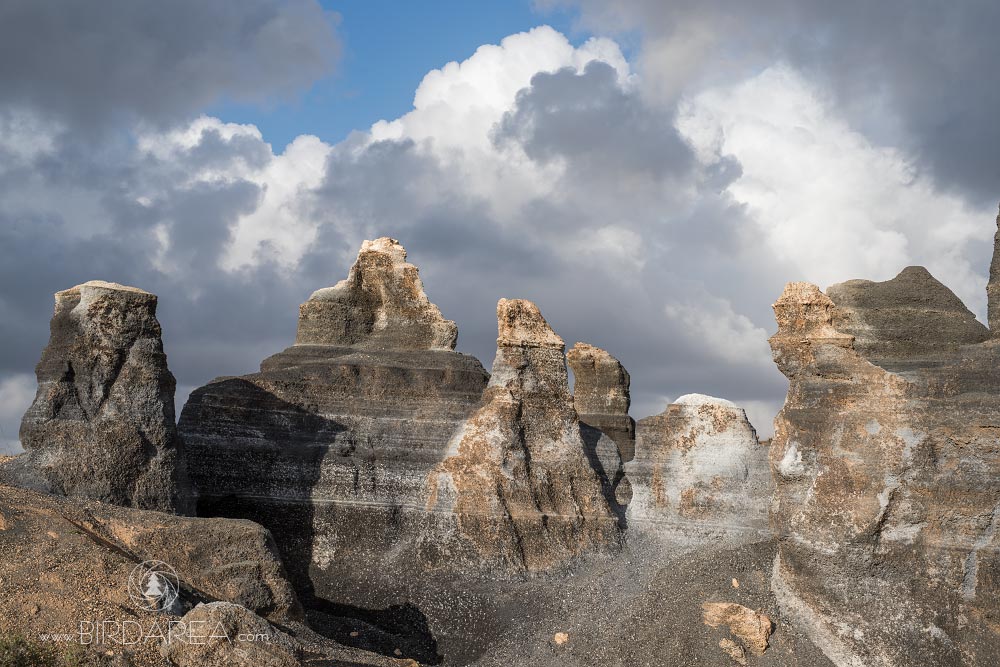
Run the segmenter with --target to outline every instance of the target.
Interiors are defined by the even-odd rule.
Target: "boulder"
[[[299,667],[304,664],[302,647],[289,635],[273,627],[266,621],[240,605],[224,602],[198,604],[173,626],[160,650],[162,656],[177,667]]]
[[[771,584],[784,612],[838,665],[989,665],[1000,652],[1000,374],[1000,346],[951,292],[921,267],[910,267],[888,282],[852,281],[831,287],[826,294],[809,283],[790,283],[774,306],[779,331],[770,339],[775,362],[789,380],[788,397],[776,420],[770,460],[776,487],[771,523],[780,544]]]
[[[630,398],[629,390],[630,378],[628,373],[619,361],[607,352],[586,343],[578,342],[567,352],[567,360],[574,376],[574,404],[582,424],[607,434],[616,444],[623,462],[631,461],[634,456],[635,442],[635,421],[629,416]]]
[[[768,461],[768,448],[760,444],[744,410],[726,400],[698,394],[689,394],[679,398],[662,413],[639,421],[637,427],[636,458],[625,467],[634,493],[628,512],[629,525],[633,531],[667,540],[674,544],[692,544],[723,539],[730,543],[750,542],[769,538],[768,509],[773,488]]]
[[[20,440],[27,454],[5,465],[1,476],[5,481],[64,495],[84,497],[122,506],[182,513],[190,509],[182,447],[175,428],[174,397],[175,379],[168,369],[156,314],[157,296],[139,289],[100,281],[93,281],[56,293],[50,340],[37,366],[38,392],[21,423]]]
[[[608,488],[588,458],[569,388],[563,341],[549,326],[535,305],[529,301],[501,299],[498,304],[498,347],[489,383],[477,410],[457,429],[448,456],[433,474],[427,509],[454,514],[457,527],[453,542],[442,547],[453,558],[464,557],[504,569],[543,571],[559,567],[588,552],[616,550],[621,544],[621,533]]]

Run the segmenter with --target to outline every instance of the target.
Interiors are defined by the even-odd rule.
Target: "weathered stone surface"
[[[779,330],[770,340],[775,362],[790,381],[788,396],[778,419],[770,459],[777,486],[771,521],[780,546],[771,583],[781,605],[838,666],[991,665],[1000,651],[1000,372],[1000,347],[954,296],[923,269],[909,268],[887,283],[853,281],[829,288],[827,295],[809,283],[790,283],[774,307]]]
[[[568,383],[563,341],[549,326],[535,305],[528,301],[501,299],[498,304],[498,347],[490,381],[478,409],[460,427],[452,442],[450,454],[433,474],[428,510],[455,514],[457,526],[454,542],[442,548],[460,558],[469,553],[472,560],[507,568],[541,571],[564,565],[583,553],[619,548],[621,539],[618,520],[612,507],[613,493],[588,459]]]
[[[574,376],[574,403],[581,422],[606,434],[617,444],[622,461],[627,462],[634,458],[635,441],[635,421],[629,416],[630,398],[629,390],[630,378],[628,373],[617,359],[604,350],[579,341],[567,352],[567,360]]]
[[[193,481],[200,493],[199,513],[250,518],[273,531],[297,587],[307,602],[320,599],[367,608],[404,604],[411,579],[400,571],[432,565],[439,557],[435,552],[414,553],[425,540],[446,518],[426,514],[427,476],[446,457],[450,437],[477,405],[489,377],[477,359],[453,351],[455,329],[424,296],[415,267],[404,262],[405,252],[396,241],[382,239],[364,244],[349,278],[329,290],[320,290],[301,309],[297,343],[262,362],[260,372],[236,378],[221,378],[193,392],[181,415],[179,428],[187,444]]]
[[[139,289],[96,280],[56,293],[50,340],[36,369],[39,389],[21,424],[20,440],[27,453],[4,466],[2,477],[7,481],[60,494],[85,497],[124,506],[167,511],[186,511],[189,507],[182,452],[174,422],[174,378],[168,370],[156,314],[157,296]]]
[[[303,649],[290,636],[271,626],[268,622],[239,605],[226,602],[215,602],[198,605],[190,611],[172,628],[166,641],[160,649],[161,655],[177,667],[298,667],[303,664]]]
[[[732,542],[753,541],[768,538],[768,509],[773,488],[768,461],[768,448],[760,444],[744,410],[725,400],[697,394],[690,394],[679,398],[662,413],[639,421],[637,431],[636,458],[625,467],[632,485],[633,498],[628,510],[629,525],[633,531],[657,535],[677,545],[722,539]]]
[[[406,251],[397,240],[385,237],[371,241],[365,241],[347,278],[334,286],[318,290],[301,306],[296,345],[330,345],[369,350],[453,350],[457,340],[457,328],[454,322],[444,319],[439,310],[425,295],[417,267],[406,262]]]

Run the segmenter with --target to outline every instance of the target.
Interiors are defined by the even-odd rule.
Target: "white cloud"
[[[727,300],[705,295],[695,303],[671,303],[664,307],[668,318],[678,323],[682,331],[694,341],[698,342],[706,354],[729,363],[768,367],[771,363],[770,349],[767,342],[768,332],[752,323],[749,318],[736,312]]]
[[[964,254],[966,244],[990,238],[990,211],[972,209],[959,197],[938,191],[905,154],[892,148],[875,146],[833,112],[831,103],[799,74],[786,66],[775,66],[737,85],[703,91],[682,102],[677,124],[702,160],[709,163],[728,155],[738,159],[743,173],[726,190],[745,207],[776,258],[797,267],[801,276],[823,287],[852,278],[889,279],[909,263],[923,263],[972,307],[981,310],[984,267],[972,267]]]

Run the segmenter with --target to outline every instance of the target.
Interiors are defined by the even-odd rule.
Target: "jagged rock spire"
[[[621,535],[599,474],[588,460],[568,384],[563,341],[550,327],[534,304],[528,301],[501,299],[498,304],[498,347],[490,382],[477,411],[460,427],[452,443],[452,452],[432,477],[428,507],[456,514],[458,544],[455,552],[469,552],[473,559],[536,572],[559,566],[588,551],[619,547]]]
[[[301,306],[296,345],[318,344],[351,347],[370,350],[453,350],[457,340],[457,327],[453,321],[445,320],[437,306],[429,301],[424,291],[417,267],[406,262],[406,251],[397,240],[385,236],[372,241],[365,240],[347,278],[334,286],[318,290]]]
[[[997,216],[997,231],[994,238],[994,246],[987,289],[988,303],[988,322],[992,337],[1000,337],[1000,214]]]

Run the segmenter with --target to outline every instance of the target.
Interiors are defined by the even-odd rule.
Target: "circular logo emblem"
[[[179,579],[174,569],[165,562],[156,560],[142,562],[132,570],[128,582],[128,593],[133,602],[142,609],[150,611],[160,611],[170,609],[178,597],[180,588]]]

